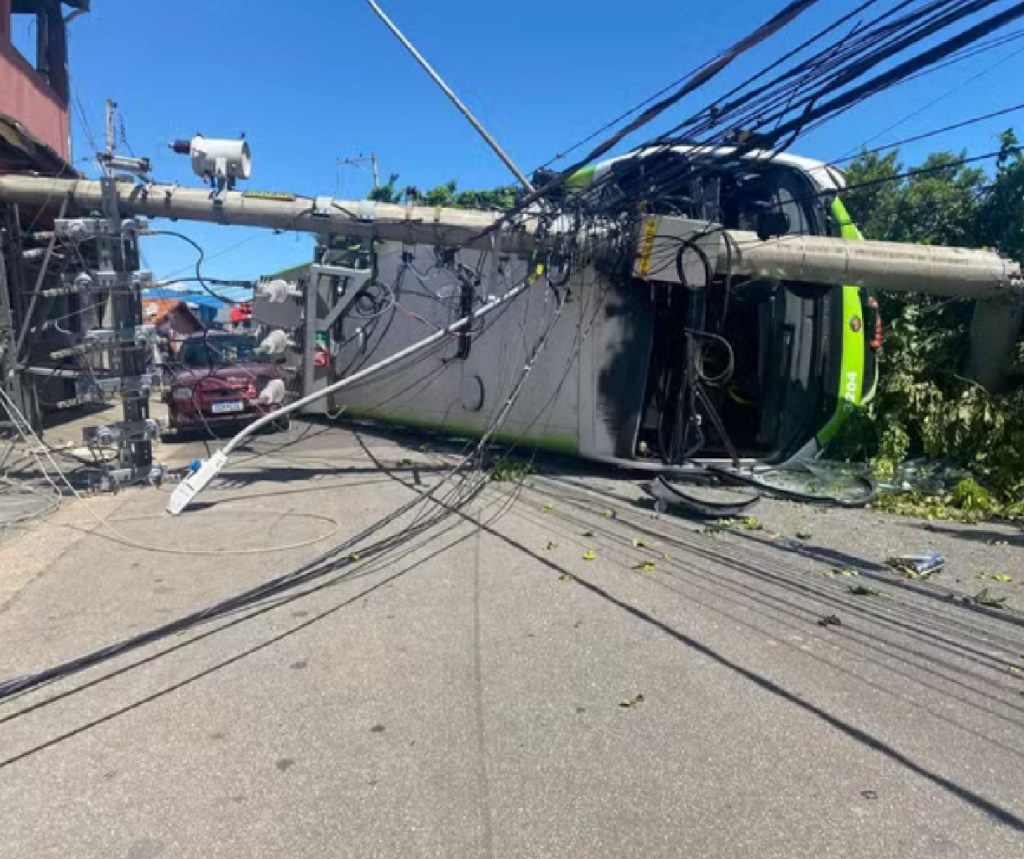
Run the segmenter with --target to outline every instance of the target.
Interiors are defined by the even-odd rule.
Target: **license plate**
[[[241,401],[226,401],[211,404],[211,413],[216,414],[235,413],[244,411],[244,403]]]

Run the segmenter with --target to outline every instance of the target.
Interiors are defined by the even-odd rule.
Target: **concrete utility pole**
[[[112,315],[111,326],[116,340],[124,420],[118,435],[121,441],[122,467],[128,471],[130,480],[149,480],[152,463],[152,447],[149,423],[149,385],[146,377],[147,348],[137,341],[137,328],[142,323],[140,288],[131,275],[138,270],[137,240],[133,234],[126,235],[123,229],[116,179],[108,176],[100,181],[102,192],[102,210],[107,223],[107,234],[97,239],[100,270],[114,271],[114,278],[110,299]]]
[[[800,236],[761,240],[752,232],[728,230],[710,234],[704,225],[678,218],[648,218],[638,238],[636,277],[677,281],[673,259],[681,238],[701,230],[717,244],[707,246],[715,273],[840,285],[855,284],[884,291],[910,292],[977,299],[1019,298],[1024,292],[1021,266],[991,251],[870,241],[854,242],[828,237]],[[497,213],[481,211],[314,198],[274,192],[227,192],[216,202],[205,189],[186,189],[175,186],[112,183],[122,217],[146,216],[262,227],[279,230],[326,234],[339,233],[364,238],[408,242],[441,242],[448,245],[491,247],[491,236],[480,239],[479,234],[501,217]],[[84,213],[105,206],[101,181],[0,175],[0,201],[53,209],[66,198],[69,212]],[[499,249],[508,252],[528,251],[533,245],[533,228],[529,225],[497,233]],[[661,261],[654,274],[642,270],[643,256]]]
[[[122,217],[144,216],[261,227],[279,230],[324,234],[339,233],[368,238],[374,237],[402,241],[435,241],[443,231],[445,243],[456,244],[470,241],[497,220],[497,213],[467,210],[306,197],[277,192],[225,191],[217,202],[212,201],[208,190],[156,184],[146,186],[118,183],[117,194]],[[0,201],[17,202],[50,208],[63,199],[60,195],[70,193],[69,212],[85,213],[102,207],[102,193],[99,181],[0,175]],[[513,249],[517,240],[515,235],[506,235],[505,241]],[[486,238],[478,242],[481,247],[490,247],[490,240]]]

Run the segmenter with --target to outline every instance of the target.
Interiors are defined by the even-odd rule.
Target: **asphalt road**
[[[955,597],[953,584],[908,582],[880,567],[894,537],[870,512],[846,519],[782,504],[762,508],[763,531],[710,530],[645,509],[633,481],[541,465],[524,483],[490,482],[458,510],[447,493],[470,490],[472,478],[436,490],[448,507],[425,502],[283,593],[0,703],[0,853],[5,857],[780,857],[1013,857],[1024,855],[1024,619],[1015,611],[981,612]],[[411,441],[296,424],[288,437],[263,436],[202,499],[207,505],[174,520],[160,515],[167,491],[143,490],[67,505],[49,521],[0,546],[0,679],[35,671],[155,627],[299,567],[437,484],[448,457]],[[1008,539],[998,558],[1019,571],[1024,550]],[[963,540],[907,525],[907,540]],[[166,554],[145,549],[244,550],[249,554]],[[161,451],[186,462],[194,445]],[[810,516],[812,539],[791,538]],[[371,542],[406,534],[375,550]]]

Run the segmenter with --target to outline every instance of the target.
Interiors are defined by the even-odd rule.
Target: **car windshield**
[[[252,362],[257,360],[254,340],[246,336],[218,336],[204,339],[200,338],[188,340],[183,344],[180,355],[181,363],[188,367],[199,368],[236,363]]]

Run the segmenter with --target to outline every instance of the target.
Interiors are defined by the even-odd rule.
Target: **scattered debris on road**
[[[912,579],[925,579],[941,571],[946,563],[945,557],[936,551],[930,551],[922,555],[908,555],[889,557],[885,563],[892,568]]]
[[[1001,609],[1004,608],[1007,600],[1007,596],[998,596],[991,593],[988,587],[985,587],[971,598],[974,603],[984,607]]]

